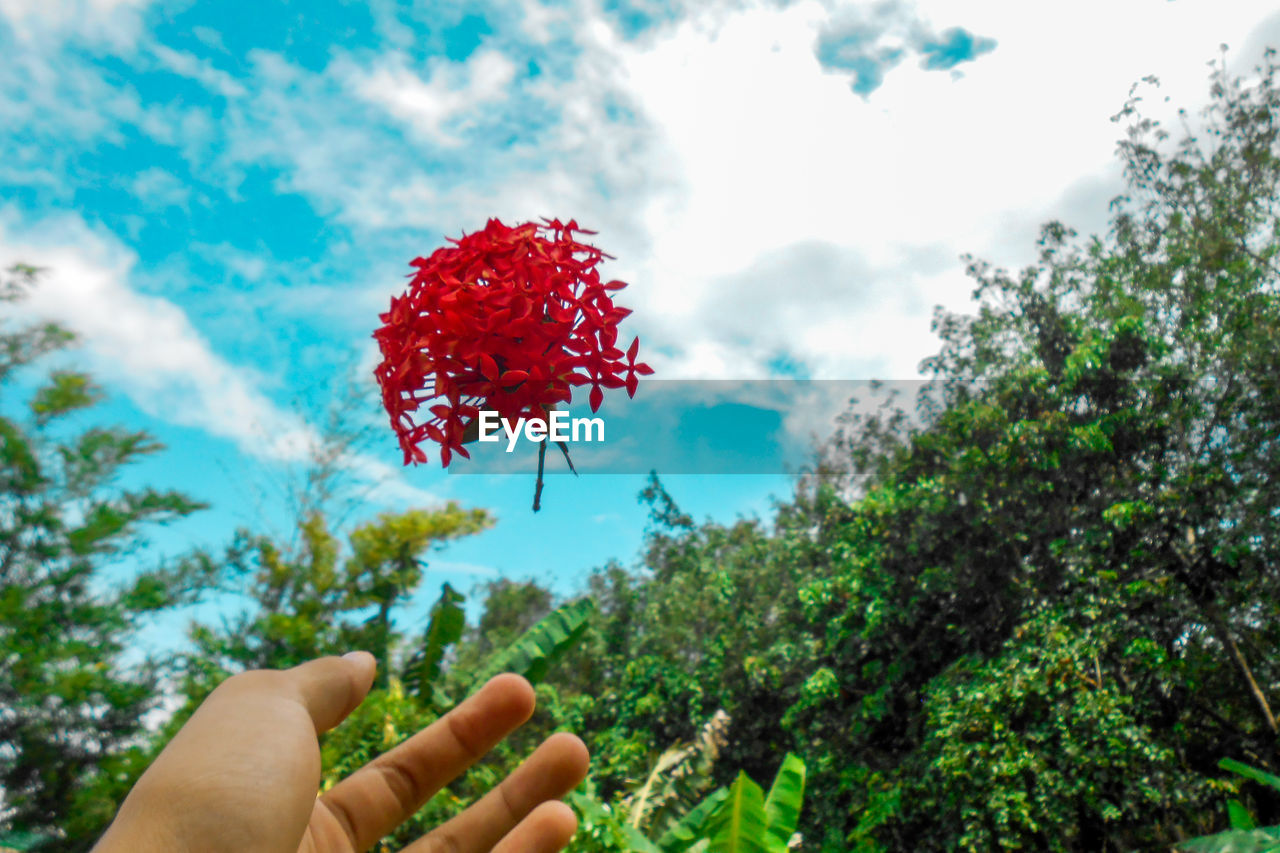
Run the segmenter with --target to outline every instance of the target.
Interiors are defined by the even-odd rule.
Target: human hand
[[[321,767],[317,735],[336,726],[363,701],[373,681],[376,664],[371,654],[359,652],[342,657],[324,657],[288,670],[251,671],[226,679],[202,704],[136,784],[93,853],[135,853],[199,851],[203,853],[363,853],[416,812],[432,796],[531,716],[535,697],[529,683],[515,674],[499,675],[445,716],[318,796]],[[472,806],[408,846],[402,853],[480,853],[550,853],[564,848],[577,828],[573,810],[558,800],[584,778],[589,760],[584,744],[571,734],[549,736],[520,767]]]

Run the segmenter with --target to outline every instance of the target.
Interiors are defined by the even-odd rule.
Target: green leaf
[[[9,489],[20,493],[35,490],[42,482],[40,465],[26,437],[12,422],[4,418],[0,418],[0,463],[12,473],[7,472],[5,477]]]
[[[99,549],[100,543],[108,541],[122,534],[134,519],[132,515],[111,504],[101,503],[96,505],[87,513],[84,524],[68,532],[68,543],[72,552],[77,555],[86,555]]]
[[[101,398],[101,393],[93,384],[87,374],[70,371],[58,371],[51,375],[50,382],[35,393],[30,403],[30,407],[38,422],[42,424],[59,415],[91,406]]]
[[[72,443],[58,447],[65,466],[68,485],[72,488],[86,493],[110,480],[121,466],[140,456],[153,453],[163,449],[163,445],[156,441],[148,433],[117,428],[102,428],[94,427],[84,432]]]
[[[1237,800],[1232,800],[1227,802],[1229,821],[1232,829],[1239,830],[1251,830],[1256,828],[1256,824],[1251,814],[1245,806]]]
[[[540,681],[553,664],[568,650],[574,646],[585,632],[595,607],[593,599],[582,598],[563,605],[542,619],[509,645],[492,656],[482,665],[472,683],[473,690],[498,673],[512,672],[522,675],[531,682]]]
[[[140,613],[151,612],[171,606],[196,603],[205,592],[218,587],[223,571],[223,564],[206,553],[196,551],[164,565],[138,573],[129,585],[122,591],[119,602],[127,611]]]
[[[609,831],[619,834],[625,841],[629,850],[641,853],[663,853],[663,851],[646,838],[637,829],[619,821],[616,815],[606,810],[602,804],[595,797],[576,791],[571,793],[568,798],[570,802],[583,816],[586,821],[602,827],[607,827]]]
[[[426,698],[424,694],[433,689],[441,671],[440,664],[447,649],[461,638],[465,628],[465,611],[459,606],[466,598],[454,590],[450,584],[444,583],[440,597],[432,609],[428,625],[423,637],[422,645],[407,663],[403,681],[412,693],[420,698]]]
[[[626,840],[629,850],[633,852],[639,851],[639,853],[662,853],[662,850],[650,841],[636,828],[627,824],[623,824],[620,828],[622,833]]]
[[[800,811],[802,807],[805,782],[805,765],[799,757],[788,753],[784,759],[766,799],[764,807],[770,848],[784,852],[798,825]]]
[[[704,835],[704,829],[709,818],[729,796],[729,790],[722,787],[710,793],[674,824],[658,839],[657,845],[665,853],[681,853]]]
[[[738,777],[730,788],[726,799],[708,821],[707,831],[710,841],[707,853],[774,853],[768,845],[763,793],[760,787],[743,772],[739,772]]]
[[[1236,760],[1224,757],[1219,763],[1219,767],[1245,777],[1253,781],[1269,786],[1280,791],[1280,777],[1252,767]]]
[[[1277,853],[1280,849],[1280,826],[1262,829],[1248,830],[1235,830],[1197,838],[1178,843],[1175,849],[1183,853]]]

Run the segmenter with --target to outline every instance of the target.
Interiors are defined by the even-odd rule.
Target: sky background
[[[542,217],[576,218],[613,259],[601,272],[631,283],[618,300],[636,312],[622,324],[661,379],[913,379],[938,342],[929,329],[933,309],[972,310],[964,252],[1013,268],[1032,261],[1040,223],[1058,218],[1086,234],[1106,229],[1107,202],[1122,188],[1114,148],[1122,129],[1110,121],[1138,79],[1155,74],[1163,84],[1149,106],[1157,116],[1206,101],[1208,64],[1226,43],[1229,67],[1245,74],[1280,37],[1280,16],[1272,3],[1222,0],[844,2],[840,0],[494,0],[490,2],[149,2],[145,0],[0,0],[0,265],[23,261],[48,270],[22,313],[55,319],[80,333],[82,346],[66,358],[96,374],[111,398],[84,422],[108,418],[150,430],[169,450],[131,469],[128,480],[184,489],[214,508],[153,537],[157,556],[225,543],[239,525],[288,536],[287,485],[349,377],[372,383],[376,317],[405,286],[409,261],[495,216],[510,224]],[[529,476],[454,476],[435,467],[405,468],[389,428],[351,461],[361,516],[452,500],[492,510],[498,526],[440,552],[404,620],[418,619],[446,580],[464,590],[490,577],[537,578],[566,596],[607,559],[634,562],[645,526],[641,474],[551,479],[535,517]],[[667,488],[697,518],[769,517],[772,497],[791,493],[787,475],[669,477]],[[179,641],[189,612],[162,620],[147,636],[157,649]],[[378,419],[376,409],[355,408],[353,419]]]

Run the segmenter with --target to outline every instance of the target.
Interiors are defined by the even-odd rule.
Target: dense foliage
[[[606,792],[626,789],[659,743],[688,738],[716,707],[734,719],[717,773],[767,774],[788,748],[804,758],[815,792],[801,830],[824,849],[1114,850],[1167,845],[1217,823],[1223,755],[1275,769],[1280,519],[1280,308],[1276,260],[1280,247],[1280,97],[1271,65],[1249,85],[1214,69],[1211,104],[1197,133],[1174,142],[1131,101],[1117,118],[1130,126],[1120,149],[1130,192],[1116,201],[1111,233],[1083,241],[1058,223],[1044,227],[1039,261],[1015,275],[970,261],[981,309],[976,317],[939,316],[936,326],[945,346],[927,365],[935,380],[921,426],[891,414],[854,422],[830,456],[844,464],[816,472],[768,530],[754,523],[692,525],[654,484],[656,531],[641,575],[602,571],[595,580],[605,619],[580,665],[605,691],[576,702]],[[1275,801],[1255,790],[1256,806],[1274,819]]]
[[[190,600],[211,583],[214,567],[197,556],[133,573],[128,583],[110,583],[111,570],[125,561],[144,527],[188,515],[200,506],[181,494],[120,487],[116,481],[124,465],[162,448],[146,434],[114,426],[85,424],[101,394],[86,374],[65,370],[39,373],[32,363],[73,343],[73,335],[52,324],[19,325],[7,317],[0,331],[0,382],[5,390],[0,418],[0,717],[0,829],[18,825],[32,838],[72,836],[58,842],[61,850],[84,846],[82,835],[104,825],[115,805],[89,794],[139,736],[144,735],[143,716],[158,702],[157,669],[150,661],[127,660],[131,636],[147,614]],[[9,269],[0,283],[0,300],[9,306],[19,302],[36,277],[35,269]]]

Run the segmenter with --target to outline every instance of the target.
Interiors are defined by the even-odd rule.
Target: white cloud
[[[163,421],[198,427],[210,434],[233,441],[246,452],[272,462],[295,463],[309,460],[319,438],[315,430],[295,414],[282,409],[260,390],[251,370],[233,365],[218,355],[177,305],[165,299],[136,292],[128,284],[137,258],[111,237],[88,227],[82,220],[68,215],[44,220],[35,227],[21,225],[13,211],[0,209],[0,269],[21,261],[45,270],[36,288],[19,306],[21,313],[51,319],[76,332],[92,357],[92,370],[96,377],[120,386],[143,411]],[[397,469],[380,460],[362,454],[346,459],[346,467],[360,480],[373,486],[374,495],[393,501],[426,504],[437,503],[432,495],[400,480]]]
[[[146,205],[157,208],[175,207],[186,208],[190,200],[191,190],[189,186],[170,172],[157,167],[151,167],[135,175],[130,185],[131,193]]]
[[[243,85],[228,73],[217,68],[211,63],[186,52],[174,50],[162,44],[153,42],[148,45],[149,49],[161,66],[172,73],[196,81],[212,92],[227,98],[236,98],[245,95],[247,91]]]
[[[403,54],[394,55],[371,71],[362,71],[350,66],[346,68],[349,84],[360,97],[387,110],[394,117],[437,144],[453,146],[461,142],[450,127],[471,115],[475,109],[488,106],[504,98],[515,75],[515,65],[499,51],[483,50],[472,54],[464,63],[437,61],[430,64],[428,78],[424,79],[409,68]]]
[[[142,15],[151,0],[0,0],[0,12],[19,39],[26,42],[57,41],[69,37],[105,43],[118,48],[127,48],[136,41],[141,28]]]
[[[545,43],[551,40],[554,33],[569,23],[572,17],[572,10],[567,6],[555,6],[546,4],[538,0],[519,0],[520,22],[521,29],[526,36],[536,43]]]
[[[348,128],[316,138],[288,104],[272,112],[303,124],[276,137],[293,163],[294,187],[337,203],[342,219],[371,230],[451,224],[473,229],[490,216],[519,221],[544,215],[571,216],[599,231],[598,243],[619,260],[607,262],[608,275],[632,282],[619,299],[637,310],[629,324],[644,337],[648,360],[666,377],[763,377],[780,354],[801,363],[813,377],[910,377],[938,345],[929,328],[933,304],[966,311],[972,289],[958,258],[965,251],[1013,265],[1029,261],[1040,222],[1060,215],[1087,232],[1105,227],[1106,201],[1120,188],[1113,150],[1121,129],[1108,120],[1140,76],[1161,74],[1176,104],[1199,104],[1206,95],[1204,65],[1222,41],[1241,42],[1262,17],[1259,9],[1137,4],[1120,12],[1102,0],[1050,11],[1013,2],[919,3],[909,17],[933,31],[958,26],[998,42],[998,48],[965,65],[962,80],[903,62],[866,101],[850,91],[848,74],[824,70],[814,52],[820,35],[834,17],[830,3],[731,2],[688,4],[686,18],[626,42],[593,0],[582,0],[555,12],[525,0],[525,33],[543,38],[569,24],[577,49],[568,80],[553,72],[519,85],[532,110],[553,111],[558,121],[545,133],[507,149],[467,136],[467,177],[457,186],[398,157],[357,156],[387,143]],[[455,144],[512,86],[510,61],[482,51],[465,64],[437,62],[420,78],[400,54],[370,69],[340,58],[328,73],[436,144]],[[1162,16],[1162,36],[1151,38],[1154,15]]]
[[[22,308],[37,315],[57,320],[79,334],[94,357],[94,372],[125,386],[133,399],[149,414],[172,422],[203,427],[212,434],[233,439],[260,454],[283,459],[297,459],[306,445],[307,431],[303,425],[277,409],[238,370],[215,354],[181,309],[168,300],[135,292],[128,283],[137,259],[120,244],[69,216],[42,222],[38,231],[20,232],[12,214],[5,215],[0,238],[3,265],[22,260],[47,270]],[[262,436],[273,436],[263,447]]]
[[[919,16],[940,28],[957,25],[998,40],[999,48],[967,65],[961,81],[905,63],[866,102],[849,91],[847,75],[825,72],[814,55],[815,41],[830,12],[822,3],[754,3],[728,16],[715,9],[634,44],[618,41],[588,20],[580,28],[589,49],[610,54],[622,98],[636,105],[663,159],[629,163],[636,172],[677,173],[681,187],[667,196],[642,198],[651,253],[637,264],[626,298],[650,342],[662,344],[673,357],[650,359],[668,376],[761,376],[765,359],[783,343],[816,375],[858,377],[871,365],[885,378],[913,377],[917,363],[937,347],[928,327],[931,304],[966,309],[973,285],[963,276],[958,255],[999,250],[998,262],[1026,263],[1034,249],[1030,242],[1009,246],[1009,222],[1025,223],[1030,238],[1043,220],[1061,214],[1073,185],[1109,186],[1086,228],[1101,226],[1106,197],[1120,188],[1112,165],[1119,128],[1109,121],[1134,81],[1151,72],[1162,76],[1175,104],[1192,105],[1206,100],[1205,62],[1215,55],[1219,41],[1240,43],[1263,15],[1258,6],[1086,3],[1051,9],[1027,3],[939,3],[920,3]],[[947,270],[917,262],[919,249],[954,259]],[[821,240],[835,266],[803,250]],[[789,267],[774,262],[785,251],[794,255]]]
[[[1221,40],[1242,45],[1266,14],[1257,4],[1171,4],[1149,0],[1120,7],[1102,0],[1049,9],[1018,2],[930,0],[913,5],[910,18],[938,33],[958,25],[999,45],[965,66],[962,80],[904,61],[867,100],[849,91],[849,75],[822,68],[814,49],[836,6],[820,0],[688,3],[686,19],[626,42],[593,0],[553,8],[520,0],[525,36],[571,35],[579,51],[573,58],[547,57],[548,72],[532,80],[518,76],[511,47],[481,49],[462,64],[436,60],[417,70],[400,50],[371,62],[343,53],[322,73],[307,72],[272,54],[253,53],[255,78],[228,113],[224,175],[243,164],[282,164],[281,190],[304,193],[321,213],[356,227],[360,242],[376,246],[380,234],[424,227],[431,239],[479,226],[489,215],[511,220],[570,215],[601,232],[597,241],[619,260],[607,262],[607,274],[632,282],[620,300],[637,311],[628,324],[645,338],[646,358],[666,377],[757,377],[769,374],[771,360],[785,355],[816,377],[910,377],[937,343],[929,329],[931,306],[968,309],[971,289],[957,257],[967,251],[1010,265],[1028,261],[1039,222],[1059,215],[1088,232],[1105,226],[1105,202],[1119,187],[1113,148],[1121,129],[1108,121],[1135,80],[1151,72],[1162,76],[1175,105],[1205,100],[1205,66]],[[492,141],[488,121],[506,109],[513,127],[535,112],[553,123],[509,145]],[[164,54],[173,66],[226,91],[230,87],[179,56]],[[376,259],[370,279],[393,281],[398,260]],[[406,143],[377,121],[387,116],[415,131]],[[428,166],[443,153],[455,158],[444,171]],[[548,68],[569,66],[569,80]]]
[[[227,243],[212,245],[193,242],[187,246],[197,254],[220,264],[226,269],[229,275],[238,277],[247,282],[258,283],[266,277],[271,259],[266,253],[245,251]]]
[[[1017,2],[926,0],[908,10],[915,25],[939,33],[957,25],[999,46],[965,65],[962,79],[904,62],[865,100],[850,90],[848,73],[823,69],[814,50],[838,10],[833,2],[740,0],[684,4],[685,18],[627,42],[594,0],[554,8],[520,0],[519,24],[526,36],[570,35],[578,54],[548,57],[547,65],[571,70],[518,81],[508,54],[482,49],[465,63],[431,62],[420,76],[400,51],[369,66],[342,55],[320,76],[260,55],[262,91],[234,147],[239,163],[267,155],[287,166],[285,182],[368,235],[414,227],[454,234],[496,215],[508,221],[570,215],[601,232],[597,242],[619,260],[607,262],[607,274],[632,282],[619,300],[637,311],[627,324],[644,338],[646,358],[665,377],[764,377],[782,355],[816,378],[911,377],[938,345],[929,328],[933,304],[968,311],[972,287],[958,259],[966,251],[1012,266],[1029,261],[1040,222],[1059,216],[1088,233],[1105,227],[1106,201],[1121,188],[1113,151],[1121,129],[1109,121],[1135,80],[1155,72],[1176,105],[1196,105],[1206,98],[1205,67],[1222,41],[1243,45],[1267,12],[1255,4],[1134,3],[1121,8],[1102,0],[1053,9]],[[554,124],[505,148],[475,128],[517,97]],[[355,117],[349,94],[416,130],[415,142],[401,147],[358,121],[333,121],[333,110]],[[415,161],[443,150],[463,152],[454,178]]]
[[[113,87],[95,70],[78,57],[29,45],[13,48],[0,65],[0,119],[6,128],[23,128],[34,141],[24,145],[25,140],[4,139],[6,145],[30,155],[43,165],[56,164],[76,151],[76,146],[92,141],[120,141],[119,125],[123,122],[139,121],[144,113],[135,92]],[[55,146],[50,143],[55,139],[62,144]]]

